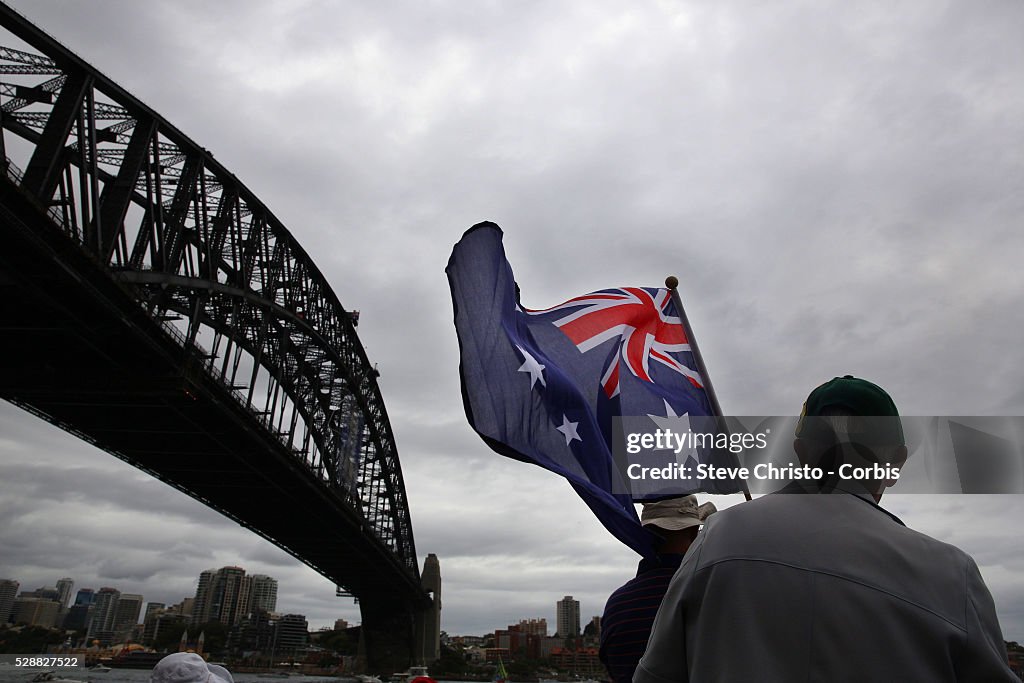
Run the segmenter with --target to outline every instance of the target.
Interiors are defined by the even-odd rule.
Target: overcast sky
[[[580,600],[583,620],[601,613],[606,595],[634,573],[636,556],[606,533],[563,480],[489,452],[466,424],[458,386],[458,351],[444,266],[463,230],[484,219],[498,222],[527,307],[542,308],[595,289],[624,285],[656,286],[675,274],[725,412],[733,414],[795,414],[811,388],[834,375],[857,374],[887,387],[905,415],[1020,415],[1024,409],[1024,274],[1024,4],[1015,2],[790,2],[764,7],[750,2],[266,2],[16,1],[15,8],[209,150],[261,198],[313,256],[347,309],[362,311],[359,333],[374,363],[397,439],[420,561],[431,551],[440,557],[443,582],[442,628],[452,634],[481,634],[525,618],[546,617],[553,633],[556,601],[568,593]],[[171,604],[193,594],[200,570],[235,564],[280,580],[278,610],[305,614],[314,628],[359,615],[351,600],[334,598],[334,586],[281,551],[158,481],[5,403],[0,406],[0,578],[15,578],[29,591],[70,575],[78,588],[109,586]],[[882,502],[914,528],[962,547],[976,558],[994,595],[1006,639],[1024,640],[1024,496],[891,496]]]

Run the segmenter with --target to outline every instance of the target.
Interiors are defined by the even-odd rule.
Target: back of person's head
[[[171,654],[163,658],[155,665],[150,677],[150,683],[234,683],[232,676],[224,667],[209,664],[198,654],[186,652],[180,652]]]
[[[821,469],[826,475],[816,482],[820,488],[833,488],[842,478],[841,473],[864,472],[871,476],[858,476],[848,480],[860,484],[871,493],[880,495],[882,490],[894,482],[894,478],[884,475],[905,462],[907,453],[902,426],[897,408],[889,395],[877,384],[847,375],[831,379],[813,390],[804,405],[797,427],[794,447],[804,464]]]

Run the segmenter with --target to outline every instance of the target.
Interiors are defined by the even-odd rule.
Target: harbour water
[[[59,677],[87,683],[148,683],[150,671],[135,669],[112,669],[108,672],[92,672],[84,667],[72,667],[56,669],[22,668],[11,666],[0,666],[0,683],[30,683],[37,674],[43,671],[52,671]],[[231,673],[235,683],[338,683],[339,679],[335,677],[308,676],[302,675],[290,675],[285,679],[266,678],[254,673]]]
[[[135,669],[112,669],[108,672],[99,673],[90,671],[84,667],[73,667],[58,669],[22,668],[12,666],[0,665],[0,683],[30,683],[35,676],[42,671],[53,671],[59,677],[87,683],[148,683],[150,671]],[[270,678],[254,673],[231,673],[235,683],[339,683],[340,679],[336,677],[290,675],[285,678]],[[450,683],[444,680],[437,683]]]

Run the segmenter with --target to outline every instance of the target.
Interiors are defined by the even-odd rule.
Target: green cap
[[[796,437],[826,440],[834,438],[830,428],[821,420],[807,419],[821,415],[826,407],[843,407],[849,410],[852,414],[871,418],[867,433],[858,436],[857,440],[870,445],[905,445],[905,439],[897,408],[889,395],[882,388],[869,381],[847,375],[843,377],[837,377],[819,386],[812,391],[805,402],[795,431]]]

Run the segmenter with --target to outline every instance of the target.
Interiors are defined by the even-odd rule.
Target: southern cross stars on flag
[[[638,523],[631,486],[614,460],[611,446],[613,418],[620,415],[666,417],[710,415],[711,407],[668,290],[632,287],[597,291],[541,311],[520,307],[515,281],[504,254],[501,229],[492,223],[482,223],[469,230],[454,248],[447,270],[452,293],[461,357],[462,390],[468,421],[490,447],[509,457],[536,464],[564,476],[604,524],[619,539],[645,556],[652,552],[652,537]]]

